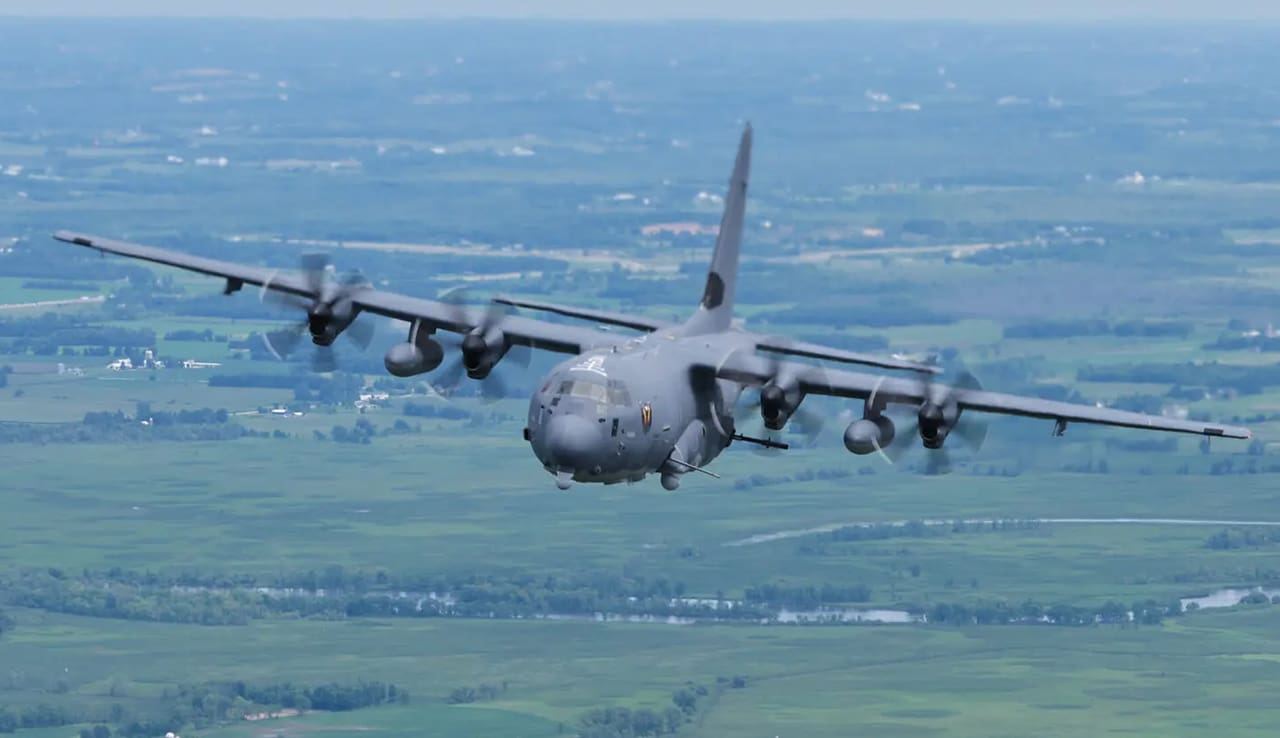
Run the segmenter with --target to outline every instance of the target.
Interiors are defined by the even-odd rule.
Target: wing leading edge
[[[672,324],[635,315],[594,309],[521,299],[505,296],[499,296],[492,299],[494,303],[561,315],[568,317],[586,320],[608,325],[612,325],[650,332],[672,327]]]
[[[248,284],[312,299],[318,296],[305,280],[294,273],[207,258],[164,249],[67,231],[59,231],[52,236],[57,240],[109,253],[222,278],[228,281],[224,293],[234,292]],[[452,332],[466,333],[484,322],[483,310],[461,309],[457,306],[370,288],[363,288],[354,293],[351,299],[359,310],[412,323],[419,322]],[[591,328],[550,323],[521,316],[507,316],[501,321],[502,332],[512,344],[528,346],[560,353],[578,353],[617,342],[617,337]]]
[[[1247,428],[1212,423],[1177,419],[1118,410],[957,387],[948,391],[962,410],[1053,420],[1058,423],[1082,423],[1241,439],[1253,438]],[[876,404],[920,405],[926,400],[927,386],[918,380],[874,375],[795,364],[791,367],[803,393],[872,401]],[[721,378],[750,385],[762,385],[769,382],[776,367],[763,358],[738,352],[717,367],[707,366]],[[946,388],[934,386],[934,395]]]
[[[756,348],[763,350],[793,356],[826,360],[842,363],[872,366],[890,369],[898,369],[930,374],[940,373],[941,369],[935,365],[888,357],[884,357],[830,348],[816,344],[779,339],[761,338],[756,341]]]

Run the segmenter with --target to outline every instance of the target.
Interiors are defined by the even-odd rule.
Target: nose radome
[[[586,419],[572,415],[557,415],[550,419],[546,429],[548,447],[552,460],[558,467],[572,469],[588,469],[598,462],[593,459],[600,434],[596,427]]]

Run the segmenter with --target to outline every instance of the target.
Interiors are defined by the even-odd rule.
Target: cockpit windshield
[[[616,406],[630,406],[630,396],[625,384],[616,380],[607,380],[607,383],[582,380],[566,380],[561,383],[557,391],[559,395],[588,399],[598,403]]]

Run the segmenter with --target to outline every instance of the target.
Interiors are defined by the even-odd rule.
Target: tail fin
[[[702,299],[698,309],[686,324],[687,332],[695,335],[728,330],[733,316],[740,247],[743,229],[752,140],[752,129],[749,122],[743,131],[725,201],[725,206]]]

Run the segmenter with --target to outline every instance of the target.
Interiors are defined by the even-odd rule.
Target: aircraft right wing
[[[253,285],[311,300],[323,299],[314,286],[297,273],[212,259],[160,248],[60,230],[52,236],[57,240],[97,250],[226,279],[224,295],[238,291],[245,285]],[[420,322],[432,327],[465,334],[484,322],[483,311],[376,289],[368,285],[353,287],[347,296],[360,310],[413,323]],[[577,354],[597,347],[617,344],[618,336],[583,326],[563,325],[520,316],[507,316],[502,319],[502,333],[511,345],[521,345],[562,353]]]
[[[562,315],[567,317],[578,318],[608,325],[615,325],[642,331],[651,332],[671,327],[672,324],[635,315],[528,300],[501,296],[491,298],[494,303]]]
[[[837,362],[911,371],[930,374],[941,373],[941,368],[935,365],[906,360],[847,351],[804,342],[760,337],[755,343],[758,349],[786,355],[826,360]]]
[[[953,401],[960,410],[1055,420],[1059,431],[1071,422],[1241,439],[1252,439],[1252,433],[1246,428],[1207,422],[1193,421],[993,392],[956,386],[934,385],[917,379],[865,374],[790,362],[787,372],[796,379],[803,393],[863,400],[879,406],[898,404],[921,406],[927,401],[939,403]],[[720,378],[752,386],[761,386],[772,380],[778,366],[764,358],[744,352],[736,352],[717,366],[707,365],[703,368],[714,372]]]

